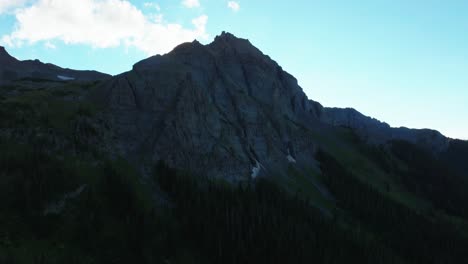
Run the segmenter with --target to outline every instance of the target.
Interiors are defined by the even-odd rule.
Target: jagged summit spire
[[[221,34],[216,36],[213,42],[213,43],[222,42],[230,42],[235,41],[233,42],[240,41],[247,41],[248,43],[248,40],[246,39],[239,38],[234,35],[234,34],[224,31],[223,30]]]
[[[221,31],[223,32],[219,35],[219,37],[224,38],[238,38],[235,36],[231,33],[225,31]]]
[[[240,54],[244,54],[248,53],[250,54],[254,54],[254,56],[263,56],[264,54],[257,48],[247,39],[237,37],[229,32],[223,31],[220,35],[216,36],[213,42],[208,45],[208,47],[215,51],[230,50],[235,50],[236,53]]]
[[[178,57],[180,59],[189,61],[191,63],[209,58],[212,55],[217,56],[221,54],[230,54],[233,56],[244,54],[249,54],[262,60],[264,59],[271,60],[266,55],[263,59],[264,54],[258,49],[247,39],[239,38],[229,32],[223,31],[219,36],[218,34],[210,44],[205,45],[201,43],[196,39],[191,42],[185,42],[175,47],[171,52],[162,55],[158,54],[138,62],[133,65],[133,69],[149,69],[158,66],[163,61],[170,57],[174,58]]]

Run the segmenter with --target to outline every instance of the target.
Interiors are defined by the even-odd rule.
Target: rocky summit
[[[228,33],[223,33],[208,45],[203,45],[196,41],[178,46],[171,52],[163,56],[157,55],[135,64],[132,70],[115,77],[101,85],[94,98],[108,107],[111,120],[117,136],[119,154],[139,162],[152,162],[162,159],[172,166],[181,167],[189,170],[230,179],[250,177],[285,167],[293,160],[297,162],[309,162],[313,156],[315,145],[307,135],[311,129],[315,129],[320,126],[314,103],[308,100],[294,77],[283,70],[278,64],[252,45],[248,40],[238,38]]]
[[[314,166],[314,154],[320,142],[315,135],[324,133],[333,138],[333,127],[342,126],[351,128],[367,142],[379,144],[396,139],[408,140],[438,152],[445,150],[449,140],[436,131],[391,128],[386,124],[365,116],[353,109],[324,108],[319,103],[308,99],[294,77],[285,71],[273,60],[251,44],[248,40],[223,32],[211,44],[203,45],[197,41],[182,44],[166,55],[157,55],[136,63],[131,71],[116,76],[102,84],[93,95],[93,101],[106,106],[115,134],[116,153],[134,161],[139,165],[152,164],[158,160],[163,160],[172,166],[228,179],[243,179],[269,173],[283,173],[292,162],[301,167]]]

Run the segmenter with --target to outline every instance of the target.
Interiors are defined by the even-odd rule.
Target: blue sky
[[[14,56],[21,59],[35,58],[65,67],[80,69],[93,69],[113,74],[129,70],[134,63],[155,53],[165,53],[179,43],[197,38],[203,43],[208,43],[223,30],[248,39],[295,76],[308,96],[326,106],[353,107],[366,114],[387,122],[391,125],[415,128],[435,128],[450,137],[468,139],[468,15],[468,1],[458,0],[437,1],[433,0],[362,0],[358,1],[332,0],[286,1],[248,0],[231,1],[219,0],[130,0],[0,0],[0,42]]]

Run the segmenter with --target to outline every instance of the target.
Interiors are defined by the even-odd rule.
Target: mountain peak
[[[223,31],[220,35],[216,36],[213,42],[207,46],[216,52],[233,52],[238,55],[241,54],[249,54],[258,57],[264,56],[264,54],[257,48],[247,39],[239,38],[232,34],[228,32]]]
[[[215,43],[221,43],[219,42],[226,43],[231,43],[242,42],[246,42],[251,43],[246,39],[239,38],[234,35],[231,33],[224,31],[222,31],[222,32],[220,35],[216,36],[212,44]]]
[[[236,36],[231,33],[225,31],[221,31],[223,32],[218,36],[216,37],[227,39],[239,39]]]
[[[3,46],[0,46],[0,61],[5,67],[5,64],[10,63],[17,62],[17,60],[9,54]]]
[[[8,55],[10,54],[6,51],[5,47],[1,46],[0,47],[0,56],[2,57],[7,56],[11,57],[11,55]]]

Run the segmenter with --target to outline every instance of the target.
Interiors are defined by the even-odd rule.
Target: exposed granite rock
[[[249,41],[224,32],[210,44],[203,45],[196,41],[182,44],[166,55],[156,55],[135,64],[132,70],[117,76],[103,83],[92,96],[93,100],[107,107],[107,117],[114,131],[117,153],[146,168],[160,159],[175,167],[186,169],[198,173],[235,180],[282,172],[290,165],[301,167],[314,165],[313,156],[318,144],[310,136],[312,131],[326,134],[337,126],[348,126],[368,142],[378,144],[394,139],[402,139],[419,144],[436,152],[444,151],[449,140],[436,131],[401,128],[392,128],[387,124],[365,116],[353,109],[325,108],[317,102],[308,99],[295,78],[283,70],[278,64],[255,47]]]
[[[278,64],[252,45],[248,40],[237,38],[228,33],[223,33],[210,44],[205,46],[196,41],[180,45],[167,55],[150,57],[134,65],[133,70],[115,77],[103,84],[94,96],[95,100],[108,106],[109,117],[116,132],[119,154],[135,161],[139,164],[151,164],[160,159],[173,166],[212,176],[218,176],[233,180],[251,177],[253,168],[256,176],[265,173],[278,173],[287,167],[292,158],[298,163],[309,163],[313,158],[314,144],[307,135],[308,129],[318,123],[313,108],[294,77],[282,70]]]

